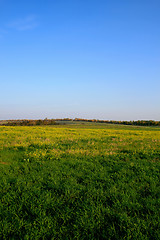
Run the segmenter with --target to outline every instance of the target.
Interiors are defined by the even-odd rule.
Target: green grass
[[[118,239],[160,239],[160,128],[150,127],[138,127],[117,125],[99,124],[73,124],[75,125],[31,127],[0,127],[0,239],[25,239],[23,240],[38,239],[101,239]]]

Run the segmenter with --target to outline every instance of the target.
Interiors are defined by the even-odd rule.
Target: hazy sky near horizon
[[[160,0],[154,0],[108,0],[31,0],[0,0],[0,119],[41,118],[57,118],[72,117],[121,120],[130,120],[147,119],[160,120]]]

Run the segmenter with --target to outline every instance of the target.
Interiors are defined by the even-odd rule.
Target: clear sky
[[[154,0],[33,0],[0,0],[0,119],[49,118],[57,118],[72,117],[121,120],[130,120],[147,119],[160,120],[160,0]]]

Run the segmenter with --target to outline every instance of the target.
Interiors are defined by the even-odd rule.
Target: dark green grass
[[[160,239],[160,131],[151,128],[123,127],[122,130],[119,126],[99,129],[93,125],[85,128],[79,126],[69,127],[58,126],[53,128],[51,127],[0,127],[0,133],[1,135],[0,166],[0,239],[95,239]]]

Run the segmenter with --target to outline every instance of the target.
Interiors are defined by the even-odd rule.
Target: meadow
[[[88,124],[75,124],[51,126],[0,126],[0,239],[6,240],[11,239],[37,240],[40,239],[63,239],[67,240],[72,239],[85,240],[96,239],[103,240],[136,239],[134,240],[160,239],[160,127],[148,127],[128,126],[90,123]]]

